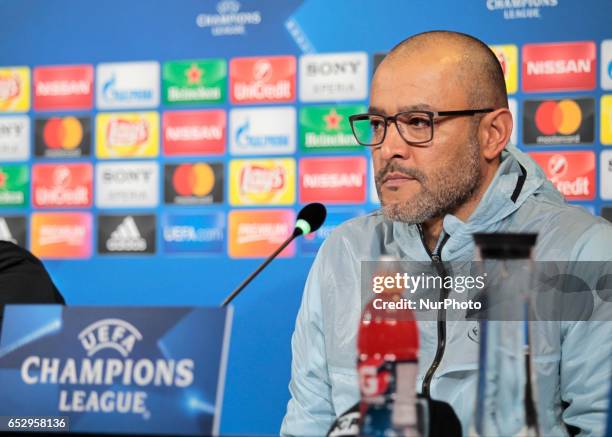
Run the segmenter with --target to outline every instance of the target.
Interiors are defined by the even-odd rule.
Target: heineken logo
[[[349,116],[366,110],[363,105],[340,105],[336,106],[317,106],[302,108],[300,112],[300,131],[301,135],[300,142],[301,147],[306,151],[316,149],[331,149],[354,148],[360,147],[355,139],[348,120]]]
[[[166,62],[163,67],[163,96],[165,104],[182,103],[217,103],[224,102],[227,85],[227,68],[226,61],[221,59],[210,59],[206,60],[180,61]]]

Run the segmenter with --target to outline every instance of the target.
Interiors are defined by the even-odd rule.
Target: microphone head
[[[294,232],[295,236],[311,233],[319,229],[324,222],[326,217],[326,209],[324,205],[320,203],[310,203],[301,209],[297,216],[296,225]]]

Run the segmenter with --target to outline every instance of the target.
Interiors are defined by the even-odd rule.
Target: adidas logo
[[[142,237],[133,217],[127,216],[111,234],[109,239],[106,242],[106,248],[110,251],[129,251],[136,252],[145,251],[147,248],[147,241]]]
[[[5,219],[1,217],[0,218],[0,240],[2,241],[6,241],[11,242],[18,245],[17,241],[12,235]]]

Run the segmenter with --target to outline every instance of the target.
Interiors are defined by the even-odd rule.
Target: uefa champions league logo
[[[133,349],[136,342],[142,340],[142,334],[132,324],[120,319],[102,319],[90,325],[81,331],[78,336],[82,346],[87,351],[87,356],[91,356],[104,349],[113,349],[119,352],[123,357],[127,357]]]

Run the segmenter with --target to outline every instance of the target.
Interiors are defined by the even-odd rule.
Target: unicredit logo
[[[284,99],[291,98],[291,83],[287,80],[281,80],[274,84],[269,84],[261,82],[250,84],[239,83],[234,86],[234,95],[237,100],[248,100],[252,99],[257,100]]]
[[[21,88],[19,78],[18,76],[0,76],[0,100],[8,100],[14,98],[18,96]]]
[[[149,123],[145,120],[141,120],[133,121],[119,118],[110,120],[107,129],[107,137],[109,146],[133,146],[145,143],[149,136]]]
[[[594,198],[595,194],[595,154],[591,151],[569,151],[561,153],[539,152],[528,153],[545,171],[549,179],[562,194],[569,200],[590,200]]]
[[[255,63],[253,67],[253,77],[256,82],[265,82],[269,81],[272,75],[272,66],[270,62],[266,60],[260,60]]]
[[[558,154],[551,157],[548,162],[548,170],[549,174],[553,180],[557,179],[563,176],[567,173],[568,167],[568,160],[562,155]]]

